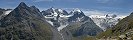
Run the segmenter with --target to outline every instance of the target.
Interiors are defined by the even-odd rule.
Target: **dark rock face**
[[[42,11],[42,13],[44,16],[48,15],[52,15],[54,12],[55,11],[51,8],[45,11]]]
[[[92,19],[84,15],[85,14],[81,11],[82,12],[74,11],[76,12],[72,12],[70,13],[74,15],[68,18],[69,25],[66,27],[61,31],[62,33],[65,37],[66,38],[68,38],[65,40],[83,40],[83,37],[86,37],[87,35],[91,36],[95,36],[99,33],[103,31],[103,30],[94,23]],[[66,37],[66,35],[67,35],[67,36]]]
[[[72,24],[65,28],[68,28],[69,31],[72,31],[70,32],[74,35],[72,36],[77,36],[86,35],[95,36],[99,33],[103,31],[100,27],[99,27],[90,19],[86,20],[88,21],[82,22],[77,22],[74,24]]]
[[[5,12],[5,9],[0,8],[0,15],[4,14],[3,13],[4,10]]]
[[[102,32],[102,28],[101,30],[97,25],[93,24],[93,22],[87,22],[83,24],[82,23],[81,27],[78,28],[77,31],[72,35],[77,36],[86,35],[95,36],[99,33]]]
[[[114,33],[118,33],[123,34],[121,33],[128,31],[126,30],[130,30],[133,29],[133,13],[131,13],[131,14],[120,21],[118,23],[115,27],[112,28],[113,32]]]
[[[18,7],[13,10],[12,12],[2,19],[0,21],[0,39],[3,40],[51,40],[52,36],[52,32],[51,31],[50,26],[44,19],[44,17],[43,19],[41,15],[40,17],[40,13],[38,9],[34,7],[29,7],[23,2],[21,2]]]

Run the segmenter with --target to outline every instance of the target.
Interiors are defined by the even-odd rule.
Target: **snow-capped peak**
[[[62,13],[63,13],[63,10],[62,9],[58,9],[59,12]]]
[[[55,10],[55,8],[53,7],[50,8],[53,10]]]
[[[57,16],[58,15],[56,11],[55,13],[55,8],[53,7],[49,8],[53,11],[53,14],[51,15]],[[51,11],[51,13],[52,13],[52,12]]]
[[[81,13],[82,11],[79,9],[77,8],[73,10],[73,12],[77,12]]]
[[[96,22],[96,26],[97,25],[102,29],[105,31],[107,30],[105,29],[107,29],[114,26],[115,25],[119,22],[119,19],[121,19],[125,17],[126,16],[122,16],[113,14],[109,14],[105,15],[92,15],[88,16],[94,21],[95,24]]]

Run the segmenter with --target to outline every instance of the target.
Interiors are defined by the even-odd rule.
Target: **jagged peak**
[[[22,2],[18,5],[27,5],[23,2]]]
[[[69,14],[83,14],[84,16],[84,14],[80,9],[76,8],[72,10]]]
[[[55,11],[56,10],[60,12],[62,12],[64,11],[60,8],[56,8],[52,7],[49,9]]]
[[[77,8],[73,10],[73,12],[77,12],[81,13],[82,11],[78,8]]]
[[[57,12],[63,13],[63,10],[61,9],[57,9],[59,8],[55,9],[55,11],[59,11]]]
[[[58,11],[62,12],[63,10],[62,9],[58,9]]]
[[[29,7],[23,2],[22,2],[17,6],[21,8],[21,7],[26,8],[24,7]]]
[[[40,13],[39,9],[34,6],[29,6],[31,7],[27,6],[24,2],[22,2],[17,6],[19,7],[16,7],[12,12],[11,11],[9,15],[13,15],[11,16],[16,15],[14,16],[26,15],[31,14],[32,15],[36,14]],[[18,13],[13,13],[16,12]],[[35,16],[36,16],[37,15],[35,15]]]
[[[49,9],[54,11],[55,9],[56,8],[52,7]]]
[[[85,14],[79,9],[78,8],[74,9],[72,12],[71,10],[71,14],[72,14],[76,15],[74,14],[79,15],[85,16]]]

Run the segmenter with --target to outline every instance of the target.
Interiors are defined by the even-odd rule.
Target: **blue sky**
[[[62,8],[63,10],[63,8],[67,9],[74,8],[78,8],[83,10],[87,10],[91,11],[90,10],[95,12],[99,12],[103,13],[101,12],[105,13],[103,14],[112,13],[120,15],[129,15],[132,11],[133,13],[133,0],[0,0],[0,4],[1,2],[0,7],[1,8],[15,8],[21,1],[22,3],[22,1],[26,3],[26,4],[32,6],[30,5],[35,5],[37,7],[41,10],[52,7],[52,6],[56,8]]]

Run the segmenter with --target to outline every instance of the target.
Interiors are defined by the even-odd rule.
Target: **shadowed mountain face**
[[[65,36],[65,40],[82,40],[85,38],[83,37],[90,36],[95,36],[99,33],[103,31],[103,30],[94,23],[93,20],[85,15],[84,14],[82,11],[78,10],[72,12],[69,14],[73,14],[74,15],[68,18],[68,22],[70,22],[68,26],[66,26],[62,31],[61,29],[61,33]]]
[[[0,21],[0,39],[3,40],[51,40],[52,36],[52,32],[51,31],[50,26],[44,19],[41,15],[38,9],[33,6],[34,7],[28,7],[25,3],[21,2],[18,7],[13,10],[12,12],[2,19]]]
[[[101,28],[98,27],[93,21],[93,20],[85,15],[84,14],[83,12],[79,10],[79,11],[70,12],[75,15],[72,16],[68,18],[70,19],[67,21],[72,22],[75,21],[74,25],[69,25],[67,28],[71,31],[72,31],[73,36],[77,36],[86,35],[95,36],[97,33],[102,32]],[[75,24],[79,26],[74,26]],[[72,21],[70,21],[70,20],[71,20]],[[69,27],[70,27],[70,28],[69,29]],[[72,28],[74,29],[71,29]],[[75,30],[75,31],[74,32],[74,30]]]
[[[4,14],[3,13],[4,10],[5,12],[5,9],[0,8],[0,15]]]
[[[4,13],[5,9],[0,8],[0,19],[1,19]]]

